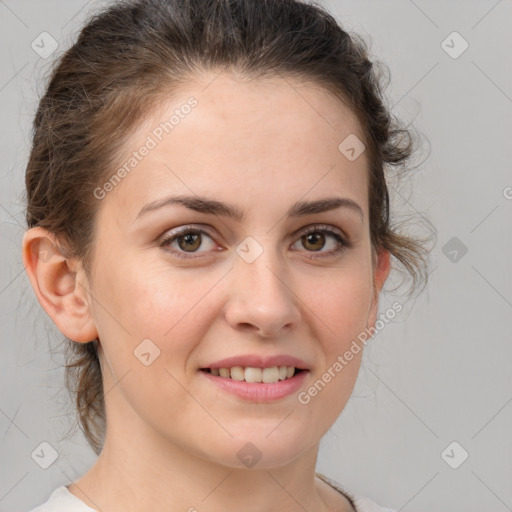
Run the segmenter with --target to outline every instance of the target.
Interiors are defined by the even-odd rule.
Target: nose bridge
[[[276,244],[271,235],[266,234],[257,236],[257,238],[250,236],[240,243],[236,250],[238,257],[235,265],[240,271],[240,278],[249,283],[252,290],[259,293],[263,292],[265,294],[269,292],[274,295],[283,293],[282,287],[286,287],[283,281],[285,281],[285,268],[278,252],[279,249]]]
[[[231,305],[228,312],[230,321],[239,324],[250,324],[269,335],[286,325],[296,322],[299,316],[296,300],[290,286],[286,264],[280,256],[279,248],[271,235],[248,237],[236,248],[237,256],[235,260],[233,277],[237,283],[232,288]]]

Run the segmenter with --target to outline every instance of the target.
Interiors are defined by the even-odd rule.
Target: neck
[[[263,469],[242,469],[225,466],[193,455],[168,442],[164,444],[158,436],[147,432],[143,435],[134,435],[122,430],[114,435],[108,429],[103,450],[95,464],[86,475],[69,486],[69,490],[91,508],[110,512],[150,510],[156,511],[223,512],[227,509],[242,510],[246,512],[276,511],[285,512],[327,512],[334,499],[333,492],[328,490],[326,484],[314,478],[318,445],[306,451],[290,463],[277,468]]]

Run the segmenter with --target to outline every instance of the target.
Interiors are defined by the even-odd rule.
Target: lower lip
[[[205,371],[199,371],[215,385],[228,392],[246,400],[258,402],[268,402],[278,400],[286,397],[298,391],[302,385],[306,376],[310,372],[306,370],[301,371],[290,378],[274,383],[251,383],[243,381],[238,381],[228,378],[213,375]]]

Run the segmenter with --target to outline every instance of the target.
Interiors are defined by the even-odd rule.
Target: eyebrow
[[[205,197],[195,195],[191,196],[180,195],[182,196],[170,196],[147,204],[141,209],[137,215],[136,220],[150,212],[167,206],[179,204],[184,206],[189,209],[202,213],[223,216],[233,219],[239,222],[244,220],[245,216],[244,212],[235,206]],[[364,214],[362,208],[354,201],[348,198],[338,197],[328,197],[312,201],[298,201],[288,210],[287,215],[290,217],[298,217],[325,212],[340,208],[347,208],[359,214],[362,220],[364,220]]]

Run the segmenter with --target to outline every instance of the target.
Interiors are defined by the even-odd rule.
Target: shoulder
[[[60,486],[53,491],[46,502],[29,511],[32,512],[96,512],[95,510],[89,507],[77,497],[70,493],[66,486]]]
[[[370,499],[366,497],[362,496],[354,496],[354,500],[355,506],[357,512],[396,512],[395,510],[388,508],[382,507]]]
[[[395,510],[383,507],[380,506],[370,499],[366,497],[352,493],[345,489],[340,484],[320,473],[315,473],[319,478],[332,487],[346,498],[352,505],[356,512],[396,512]]]

